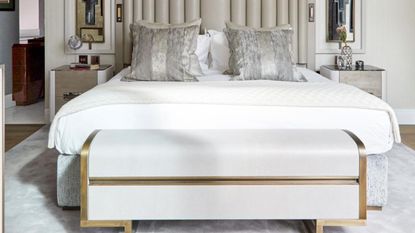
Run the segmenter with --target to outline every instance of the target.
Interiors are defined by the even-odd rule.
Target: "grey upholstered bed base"
[[[57,165],[57,199],[59,207],[75,207],[80,206],[80,155],[59,155]],[[368,206],[382,207],[386,205],[387,201],[387,189],[388,167],[388,158],[384,155],[368,155],[368,179],[367,202]]]

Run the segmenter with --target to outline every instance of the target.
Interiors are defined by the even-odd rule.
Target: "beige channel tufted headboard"
[[[307,37],[309,17],[309,8],[307,0],[117,0],[117,4],[122,4],[123,20],[117,24],[116,29],[117,40],[116,51],[116,60],[119,66],[130,64],[131,60],[132,45],[129,27],[130,24],[138,20],[146,20],[155,22],[170,23],[181,23],[202,17],[202,26],[201,30],[209,29],[222,30],[225,26],[225,21],[231,21],[243,25],[255,27],[271,27],[283,24],[289,24],[294,28],[293,48],[295,61],[299,64],[307,64],[307,54],[309,42]]]

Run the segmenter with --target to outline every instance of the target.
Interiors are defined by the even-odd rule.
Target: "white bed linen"
[[[209,129],[270,129],[274,128],[291,129],[346,129],[352,131],[364,142],[368,154],[378,154],[383,153],[391,149],[394,142],[394,137],[390,117],[387,112],[366,109],[342,108],[333,108],[265,106],[241,106],[194,104],[119,104],[96,107],[61,117],[57,126],[54,140],[56,148],[61,154],[79,154],[83,143],[89,134],[96,129],[198,129],[202,128]],[[314,72],[306,69],[299,69],[310,82],[329,82],[328,80]],[[229,80],[229,76],[219,74],[213,70],[199,81],[220,81]],[[108,82],[119,82],[120,78],[128,71],[124,70]]]

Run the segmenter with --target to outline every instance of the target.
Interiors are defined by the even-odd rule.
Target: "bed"
[[[307,1],[277,1],[213,0],[143,1],[123,0],[123,22],[116,25],[117,37],[115,62],[120,72],[108,82],[98,86],[66,104],[58,113],[52,123],[49,138],[49,147],[57,149],[60,153],[57,163],[57,195],[58,205],[64,207],[79,206],[80,202],[80,161],[79,156],[83,144],[89,135],[96,129],[342,129],[351,131],[361,139],[365,145],[368,155],[368,205],[381,207],[387,204],[387,157],[383,154],[390,150],[395,142],[400,142],[399,129],[394,112],[385,102],[354,87],[329,81],[313,71],[305,68],[297,68],[308,82],[302,83],[294,83],[266,81],[231,82],[229,76],[223,74],[221,69],[203,69],[204,74],[197,83],[172,83],[134,82],[130,83],[121,81],[129,72],[129,68],[119,69],[127,64],[131,64],[132,43],[129,28],[130,24],[141,19],[164,23],[179,23],[202,18],[201,32],[211,28],[222,32],[226,21],[254,27],[270,27],[289,23],[294,30],[292,51],[294,62],[303,66],[314,63],[308,55],[307,43],[313,43],[313,38],[308,38],[307,28],[314,25],[307,21]],[[180,101],[184,96],[187,101]]]
[[[346,129],[355,133],[365,143],[367,154],[381,154],[390,150],[394,142],[393,122],[388,112],[375,109],[353,108],[347,107],[319,107],[314,106],[304,107],[282,106],[268,106],[217,104],[195,103],[185,104],[181,103],[129,104],[120,99],[119,103],[109,104],[97,104],[69,114],[65,113],[58,115],[59,120],[54,122],[49,140],[49,147],[55,147],[62,154],[79,154],[82,146],[88,135],[96,129],[197,129],[202,127],[207,129],[262,128],[277,128]],[[208,75],[199,79],[208,85],[213,82],[218,83],[227,82],[230,77],[214,71],[207,71]],[[314,72],[304,68],[299,68],[310,83],[329,83],[334,86],[339,86]],[[109,81],[105,86],[110,88],[119,86],[121,78],[130,71],[126,68]],[[87,96],[90,100],[96,98]]]
[[[58,205],[63,206],[79,206],[79,155],[83,144],[90,133],[97,129],[241,129],[346,129],[356,134],[364,142],[368,154],[369,174],[369,194],[368,203],[372,206],[382,206],[386,204],[387,194],[387,159],[383,154],[391,149],[395,141],[399,141],[399,133],[393,113],[374,108],[351,107],[347,106],[341,107],[311,106],[307,107],[250,105],[208,104],[160,103],[150,104],[126,103],[114,97],[116,103],[94,103],[98,96],[110,100],[105,95],[107,89],[119,88],[124,82],[120,79],[130,71],[128,67],[116,75],[107,83],[93,89],[68,104],[58,113],[51,127],[49,142],[49,147],[58,149],[60,155],[58,161]],[[307,85],[313,85],[324,84],[324,86],[335,87],[342,85],[333,82],[308,69],[300,68],[300,72],[308,79]],[[230,77],[214,71],[206,71],[207,75],[201,78],[200,84],[209,86],[225,83]],[[347,86],[348,90],[352,90],[381,105],[383,101],[351,86]],[[81,108],[77,107],[84,104],[89,103]],[[333,98],[333,96],[327,96],[323,98]],[[160,83],[156,85],[167,85]],[[123,93],[128,92],[121,89]]]

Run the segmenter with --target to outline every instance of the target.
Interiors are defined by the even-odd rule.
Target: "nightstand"
[[[50,120],[52,121],[56,113],[65,103],[98,85],[106,82],[113,77],[113,72],[114,70],[112,65],[101,65],[98,70],[76,69],[72,69],[67,65],[65,65],[54,69],[50,71]]]
[[[386,100],[386,72],[384,69],[372,66],[365,65],[363,69],[359,70],[354,67],[350,69],[340,69],[334,65],[324,65],[326,66],[321,66],[320,71],[321,75],[336,82],[348,84],[354,86],[363,90],[384,100]]]

